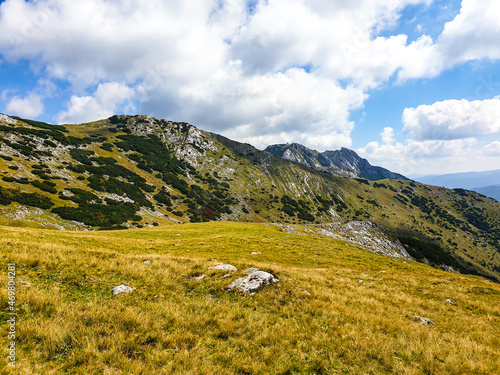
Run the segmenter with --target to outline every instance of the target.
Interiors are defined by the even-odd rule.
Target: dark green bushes
[[[92,162],[89,157],[91,157],[95,155],[96,154],[92,151],[85,150],[81,149],[70,149],[70,154],[73,158],[74,159],[83,164],[91,166]]]
[[[37,180],[29,182],[32,184],[32,185],[40,189],[40,190],[48,192],[52,194],[57,194],[57,189],[55,189],[56,184],[50,181],[45,181],[41,182]]]
[[[302,200],[296,201],[292,198],[285,194],[281,199],[283,206],[281,210],[290,216],[295,216],[296,214],[299,219],[312,222],[316,219],[311,213],[307,203]]]
[[[107,205],[101,204],[80,204],[79,208],[69,207],[59,207],[52,209],[52,212],[67,220],[72,220],[85,223],[84,224],[102,228],[109,229],[128,221],[139,221],[143,219],[135,213],[139,210],[139,204],[126,203],[110,200],[106,200]]]
[[[8,205],[13,202],[16,202],[20,204],[45,209],[49,209],[54,206],[53,202],[47,197],[45,197],[36,193],[23,193],[17,190],[7,189],[0,187],[0,205]]]

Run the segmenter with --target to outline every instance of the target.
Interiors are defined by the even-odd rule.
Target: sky
[[[103,119],[115,114],[143,114],[193,125],[263,149],[270,144],[296,142],[320,151],[349,147],[373,163],[408,176],[500,169],[500,0],[124,0],[0,0],[0,113],[59,124],[73,124]]]

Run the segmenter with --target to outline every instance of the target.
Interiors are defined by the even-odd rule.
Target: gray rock
[[[221,277],[223,278],[231,278],[231,274],[226,274]]]
[[[200,275],[193,278],[197,281],[200,281],[204,279],[205,277],[205,275],[204,274]]]
[[[452,305],[455,305],[456,304],[456,300],[452,299],[446,299],[446,302]]]
[[[261,288],[272,283],[277,284],[279,280],[269,273],[262,271],[254,271],[246,277],[237,279],[232,282],[229,286],[229,289],[238,289],[244,293],[253,294]]]
[[[429,319],[424,317],[418,316],[414,316],[414,320],[420,323],[421,324],[429,325],[430,326],[434,326],[435,324]]]
[[[252,252],[251,255],[259,255],[263,253],[260,252]]]
[[[218,265],[213,267],[209,267],[209,269],[210,269],[221,271],[229,271],[236,272],[237,270],[237,268],[229,264],[221,264],[223,265]]]
[[[147,265],[151,265],[152,264],[151,260],[144,260],[143,263]]]
[[[247,275],[249,275],[254,272],[256,271],[260,271],[260,269],[256,268],[250,268],[243,271],[243,273]]]
[[[124,283],[117,286],[112,289],[112,294],[116,295],[124,293],[126,293],[128,294],[133,292],[133,288],[132,288],[127,284]]]
[[[305,290],[304,291],[303,289],[302,294],[308,295],[306,296],[311,296],[311,293]]]

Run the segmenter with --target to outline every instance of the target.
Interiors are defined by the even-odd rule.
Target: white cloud
[[[437,75],[444,69],[468,60],[500,57],[498,10],[498,0],[463,0],[461,13],[445,27],[442,35],[435,41],[425,35],[408,45],[407,35],[379,36],[381,31],[395,26],[402,10],[409,5],[430,4],[432,0],[259,0],[253,14],[247,13],[247,0],[88,0],[84,1],[50,0],[29,1],[7,0],[0,4],[0,49],[3,59],[10,61],[26,59],[46,78],[70,83],[71,97],[67,110],[57,116],[59,122],[80,122],[109,116],[122,106],[137,102],[138,110],[143,113],[190,123],[262,147],[273,142],[296,141],[321,150],[351,145],[350,135],[354,125],[349,117],[352,110],[362,107],[368,91],[384,84],[397,74],[399,80]],[[433,120],[443,130],[442,140],[467,135],[466,125],[472,121],[474,129],[486,131],[481,122],[486,116],[480,109],[481,117],[477,122],[464,118],[462,127],[438,119],[439,107],[432,106],[436,116],[427,115],[421,107],[408,111],[407,133],[421,140],[428,139],[429,125]],[[384,146],[393,145],[394,133],[384,130]],[[442,115],[452,122],[456,109]]]
[[[381,134],[382,142],[385,144],[389,144],[387,145],[394,143],[394,129],[390,127],[385,127],[382,133]]]
[[[134,96],[134,91],[129,87],[123,84],[112,82],[110,83],[100,84],[92,96],[72,96],[68,106],[68,110],[61,113],[58,117],[59,124],[68,123],[80,123],[93,121],[109,117],[114,114],[117,109],[121,106],[131,106],[131,101]]]
[[[108,112],[94,99],[87,97],[88,90],[104,82],[123,82],[135,90],[143,113],[190,122],[206,129],[234,135],[239,140],[253,140],[261,146],[266,139],[280,141],[282,136],[297,141],[309,142],[310,147],[333,147],[349,145],[353,124],[349,119],[349,112],[361,106],[366,97],[366,90],[386,81],[400,67],[390,51],[405,48],[406,36],[372,39],[378,31],[396,23],[401,9],[410,4],[428,3],[428,0],[281,0],[259,1],[253,15],[247,13],[246,2],[242,0],[146,0],[88,1],[44,0],[33,2],[7,0],[0,5],[0,48],[3,56],[11,61],[23,58],[32,59],[50,78],[69,81],[74,92],[68,111],[58,115],[59,121],[82,121]],[[308,75],[302,68],[306,65],[313,70]]]
[[[31,118],[35,118],[39,116],[43,113],[44,109],[44,105],[42,101],[42,97],[37,94],[32,92],[25,97],[16,96],[10,99],[10,100],[6,107],[7,112],[12,115],[17,115],[22,117]]]
[[[423,105],[416,108],[408,108],[404,110],[403,117],[404,128],[403,132],[418,140],[438,140],[455,139],[500,134],[500,96],[493,99],[472,101],[462,100],[449,100],[435,103],[431,105]]]
[[[495,141],[491,143],[484,147],[484,154],[490,156],[500,156],[500,143],[499,141]]]
[[[398,74],[400,81],[412,78],[433,77],[445,70],[462,63],[469,61],[485,59],[500,59],[500,24],[497,19],[500,12],[500,2],[496,0],[463,0],[460,12],[453,20],[445,24],[443,32],[434,43],[428,36],[425,43],[414,43],[400,53],[406,62],[401,65],[402,69]]]
[[[400,173],[407,176],[417,174],[430,174],[435,173],[440,174],[450,172],[460,172],[466,170],[480,170],[484,169],[484,160],[481,158],[477,140],[472,138],[467,139],[453,140],[436,140],[418,141],[410,140],[403,143],[398,142],[390,144],[373,141],[363,147],[356,150],[361,156],[367,158],[372,164],[382,166],[392,171]]]

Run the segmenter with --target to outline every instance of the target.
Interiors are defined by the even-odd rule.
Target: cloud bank
[[[10,63],[28,58],[34,71],[50,81],[67,84],[72,95],[66,104],[67,108],[56,116],[57,121],[66,123],[92,121],[119,111],[131,110],[173,120],[183,121],[262,147],[274,142],[295,141],[320,150],[351,146],[351,133],[355,125],[350,118],[351,112],[362,107],[370,92],[394,79],[400,83],[413,79],[437,76],[443,71],[468,61],[500,58],[500,27],[496,17],[500,12],[500,2],[493,0],[463,0],[460,14],[445,25],[441,35],[434,40],[427,34],[410,43],[406,35],[380,36],[397,24],[402,11],[409,6],[430,6],[432,0],[209,0],[118,0],[114,1],[96,0],[77,1],[61,0],[6,0],[0,4],[0,50],[3,59]],[[487,134],[497,128],[496,124],[480,125],[488,120],[485,107],[496,103],[450,103],[406,109],[404,114],[405,134],[416,140],[458,140],[477,128]],[[8,108],[26,115],[34,118],[43,111],[43,96],[33,97],[12,97]],[[476,119],[463,117],[468,108],[482,114]],[[392,145],[394,134],[386,131],[383,145]],[[434,126],[444,131],[437,136],[429,133]],[[461,118],[463,126],[456,126],[451,120]]]

